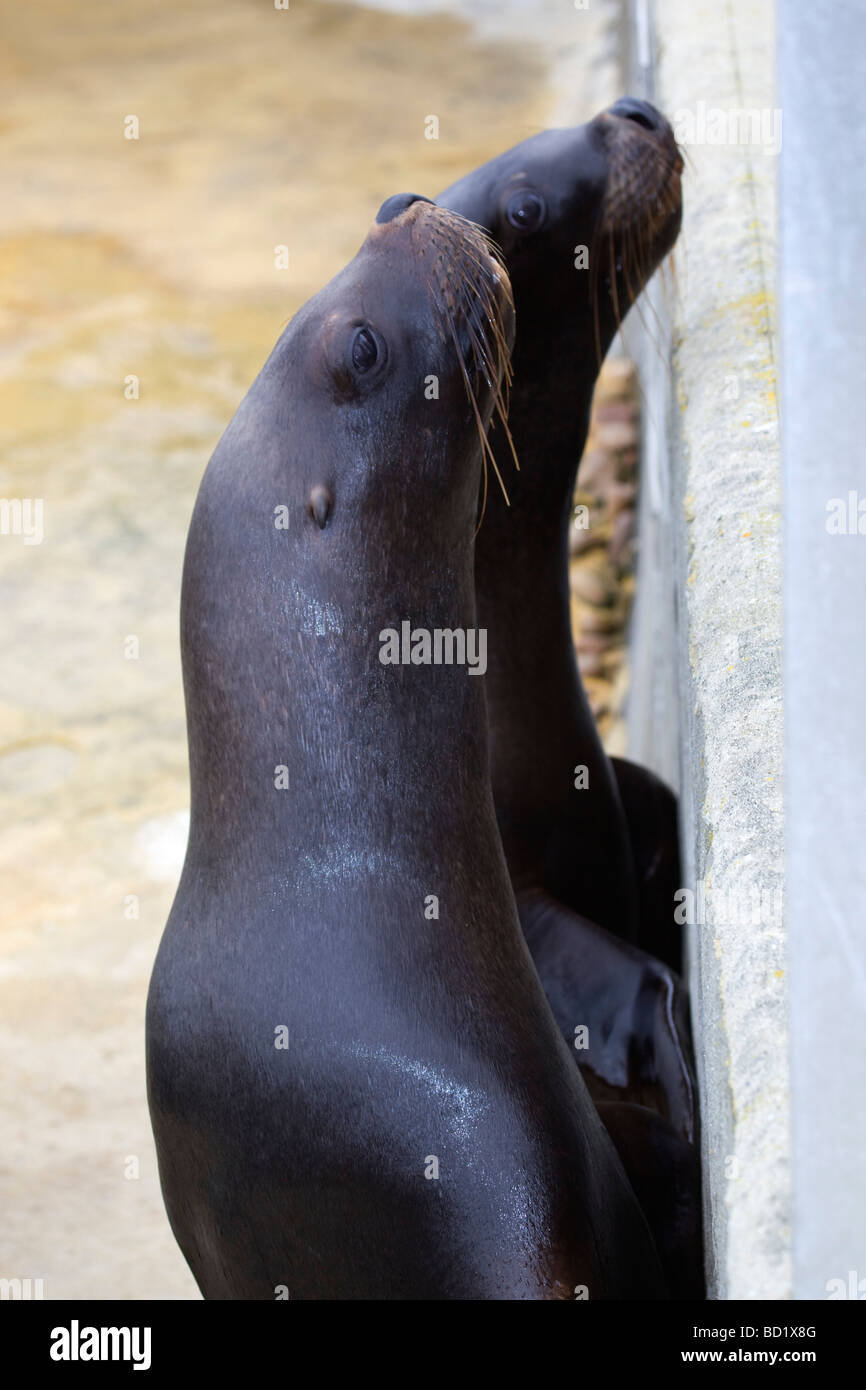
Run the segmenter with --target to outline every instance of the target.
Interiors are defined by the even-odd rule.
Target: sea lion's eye
[[[529,190],[522,190],[515,193],[509,198],[505,211],[507,219],[512,226],[523,232],[534,232],[542,223],[546,214],[546,205],[540,194]]]
[[[376,338],[369,328],[362,327],[356,331],[352,342],[351,353],[352,364],[358,373],[366,373],[374,367],[379,357],[379,350]]]

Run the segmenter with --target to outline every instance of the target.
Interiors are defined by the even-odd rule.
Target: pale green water
[[[0,1038],[5,1068],[0,1276],[46,1279],[46,1297],[191,1297],[197,1293],[163,1217],[144,1097],[143,1008],[150,965],[172,897],[184,837],[187,779],[177,624],[183,542],[199,477],[221,431],[291,313],[356,251],[383,197],[406,188],[432,194],[476,164],[544,125],[549,99],[542,60],[526,45],[490,46],[454,17],[416,18],[299,0],[287,14],[251,0],[24,5],[2,0],[0,16],[7,45],[0,62],[0,496],[44,499],[44,541],[27,547],[20,536],[0,536],[0,587],[6,628],[0,677],[0,791],[3,921],[0,943]],[[289,246],[289,270],[274,270],[274,246]],[[424,119],[439,115],[440,140],[424,139]],[[138,117],[140,139],[124,140],[124,119]],[[138,401],[123,398],[130,373],[141,381]],[[140,643],[138,659],[124,659],[129,636]],[[124,1177],[130,1155],[139,1162],[140,1178]]]

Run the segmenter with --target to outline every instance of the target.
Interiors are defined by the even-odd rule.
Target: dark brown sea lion
[[[146,1015],[149,1098],[165,1199],[173,1230],[206,1298],[220,1299],[653,1299],[667,1296],[656,1249],[619,1159],[557,1029],[522,936],[495,821],[489,778],[484,683],[459,664],[382,664],[383,634],[408,619],[416,632],[475,630],[473,544],[485,430],[502,393],[514,323],[507,277],[480,231],[423,199],[389,199],[357,256],[288,326],[218,445],[201,485],[188,540],[182,594],[182,638],[192,792],[190,839],[182,877],[153,972]]]
[[[479,620],[491,636],[487,685],[494,801],[521,917],[540,976],[566,1039],[587,1025],[589,1046],[578,1055],[594,1094],[651,1104],[689,1139],[695,1134],[695,1102],[686,1004],[682,984],[669,962],[678,958],[672,920],[678,868],[674,801],[657,779],[628,763],[617,767],[606,757],[577,671],[569,614],[568,533],[576,470],[586,438],[593,387],[604,354],[627,310],[676,239],[681,219],[680,156],[668,123],[649,104],[624,99],[585,126],[539,134],[474,171],[436,200],[485,227],[502,249],[514,290],[518,329],[509,424],[521,470],[506,479],[510,505],[491,488],[475,551]]]

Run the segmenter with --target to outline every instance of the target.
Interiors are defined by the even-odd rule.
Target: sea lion
[[[148,1092],[164,1196],[173,1230],[205,1297],[217,1299],[452,1299],[663,1298],[667,1290],[653,1241],[617,1154],[555,1025],[521,933],[491,800],[483,681],[457,664],[384,664],[384,635],[408,619],[416,632],[475,630],[473,538],[486,427],[502,400],[514,323],[507,277],[481,231],[412,194],[386,201],[356,258],[293,318],[236,413],[205,471],[189,532],[182,589],[182,645],[192,792],[189,844],[179,888],[154,966],[147,1007]]]
[[[652,1105],[689,1139],[695,1134],[695,1100],[686,1002],[680,979],[669,963],[675,955],[673,873],[677,873],[675,804],[657,779],[630,764],[613,766],[602,747],[576,665],[569,613],[568,536],[576,469],[586,438],[592,394],[600,363],[625,313],[676,239],[681,219],[681,159],[669,125],[650,104],[625,98],[581,128],[543,131],[481,167],[438,196],[437,202],[483,226],[501,248],[513,286],[518,321],[509,425],[521,468],[506,482],[510,505],[492,488],[475,548],[479,619],[491,638],[487,685],[494,801],[521,917],[542,980],[566,1039],[589,1023],[589,1047],[578,1055],[597,1100],[617,1097]],[[663,826],[646,825],[646,808],[666,816]],[[588,969],[596,974],[597,988],[587,989]]]

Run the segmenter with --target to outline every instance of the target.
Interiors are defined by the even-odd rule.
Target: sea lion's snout
[[[670,123],[651,103],[634,97],[623,97],[605,110],[593,123],[603,138],[608,164],[608,172],[603,207],[602,230],[620,242],[630,263],[628,276],[633,297],[673,245],[679,230],[682,208],[681,176],[683,161]]]
[[[390,197],[382,204],[376,217],[376,224],[387,224],[406,211],[409,207],[418,202],[430,203],[433,201],[423,196],[412,193],[403,193]]]
[[[642,99],[626,96],[616,101],[597,118],[606,129],[608,146],[614,148],[619,143],[631,144],[634,150],[641,149],[651,158],[654,150],[657,158],[663,158],[672,171],[681,172],[683,166],[682,160],[672,127],[666,117],[651,103]]]

